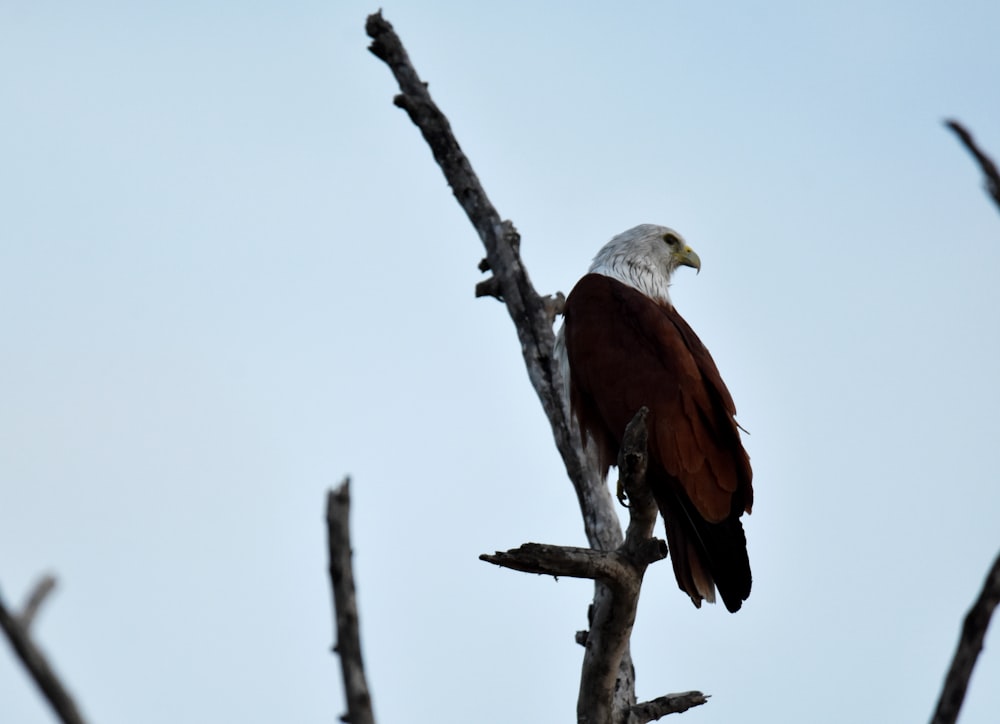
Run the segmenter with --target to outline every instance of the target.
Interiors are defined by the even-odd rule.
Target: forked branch
[[[54,587],[54,579],[47,576],[40,580],[29,597],[21,616],[16,615],[6,607],[0,595],[0,628],[4,631],[14,650],[60,721],[64,724],[84,724],[84,720],[74,700],[40,649],[36,646],[29,632],[29,627],[45,597]]]
[[[648,565],[667,557],[666,543],[652,537],[657,513],[656,505],[645,479],[647,464],[647,409],[642,407],[626,428],[619,460],[620,487],[629,501],[630,522],[625,540],[615,551],[604,551],[529,543],[509,551],[480,556],[481,560],[527,572],[592,579],[598,582],[600,594],[594,607],[589,631],[584,634],[581,641],[585,647],[577,712],[577,723],[642,724],[670,713],[675,713],[708,701],[701,692],[674,694],[637,705],[633,699],[623,705],[616,701],[615,692],[618,684],[620,663],[627,649],[634,622],[644,574]]]

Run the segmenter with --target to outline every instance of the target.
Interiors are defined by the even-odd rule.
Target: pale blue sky
[[[325,489],[353,474],[354,529],[364,646],[381,722],[572,721],[581,653],[572,635],[584,626],[590,585],[494,570],[476,556],[525,542],[584,543],[575,500],[524,372],[513,327],[499,303],[472,298],[482,249],[415,128],[390,102],[396,88],[386,67],[365,50],[364,17],[378,7],[357,2],[214,3],[8,2],[0,6],[0,247],[0,588],[16,604],[41,572],[60,579],[34,630],[93,722],[327,722],[344,711],[332,638],[322,517]],[[963,617],[1000,545],[1000,489],[996,469],[1000,216],[982,191],[979,170],[940,121],[956,116],[1000,159],[1000,62],[995,51],[1000,5],[989,2],[699,3],[401,3],[383,5],[502,214],[517,224],[531,277],[541,292],[568,291],[607,238],[640,222],[666,223],[682,232],[704,261],[701,275],[679,274],[673,300],[711,350],[736,400],[755,470],[755,509],[747,524],[755,590],[741,613],[690,607],[665,563],[649,570],[633,640],[640,697],[698,688],[713,696],[684,722],[919,722],[929,717]],[[48,723],[50,715],[5,647],[0,647],[2,721]],[[994,630],[973,681],[963,724],[994,722],[1000,705],[1000,662]]]

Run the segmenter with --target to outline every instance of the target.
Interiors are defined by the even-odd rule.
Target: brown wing
[[[696,580],[707,568],[731,610],[749,595],[750,575],[739,516],[752,505],[751,469],[734,419],[735,406],[706,347],[672,307],[660,305],[630,287],[602,275],[590,274],[582,279],[567,298],[565,309],[566,352],[569,360],[571,404],[582,430],[596,441],[603,470],[615,462],[623,430],[636,411],[645,404],[650,410],[650,482],[667,524],[679,584],[699,603],[701,597],[712,598]],[[700,550],[700,555],[689,561],[676,544]],[[736,571],[726,572],[732,558]]]

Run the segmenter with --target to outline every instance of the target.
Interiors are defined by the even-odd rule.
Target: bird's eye
[[[669,233],[665,233],[662,238],[668,246],[672,247],[676,247],[680,244],[680,240],[675,234]]]

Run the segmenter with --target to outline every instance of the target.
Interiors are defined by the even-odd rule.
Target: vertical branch
[[[334,600],[337,641],[334,649],[340,656],[343,681],[348,710],[344,720],[353,724],[375,724],[371,699],[364,671],[360,639],[358,612],[353,574],[349,522],[350,502],[349,477],[337,489],[328,491],[326,517],[328,536],[329,558],[329,569]]]
[[[624,658],[634,623],[644,574],[649,565],[666,557],[666,543],[652,537],[657,515],[657,506],[646,481],[648,432],[646,424],[649,409],[642,407],[626,428],[619,460],[620,489],[629,499],[630,522],[625,542],[614,552],[528,543],[509,551],[481,555],[479,559],[504,567],[541,574],[593,579],[599,584],[589,629],[578,639],[585,647],[577,706],[577,724],[641,724],[706,703],[708,697],[697,691],[674,694],[637,704],[632,686],[625,697],[621,690],[634,683],[634,677],[623,683],[619,662]]]
[[[21,617],[15,616],[5,605],[0,596],[0,628],[4,631],[14,650],[52,708],[59,720],[65,724],[84,724],[84,720],[72,697],[55,672],[42,652],[34,643],[29,633],[29,625],[44,598],[54,585],[50,577],[46,577],[36,586]]]
[[[656,506],[645,480],[648,458],[647,408],[642,407],[626,427],[619,456],[620,488],[628,494],[630,521],[625,541],[617,551],[626,563],[629,575],[601,581],[595,600],[602,603],[594,606],[593,619],[586,639],[577,709],[577,724],[624,723],[636,702],[634,687],[634,669],[630,670],[631,689],[625,699],[618,691],[621,662],[630,659],[627,654],[645,570],[649,563],[664,558],[667,553],[665,543],[652,538],[656,517]]]

